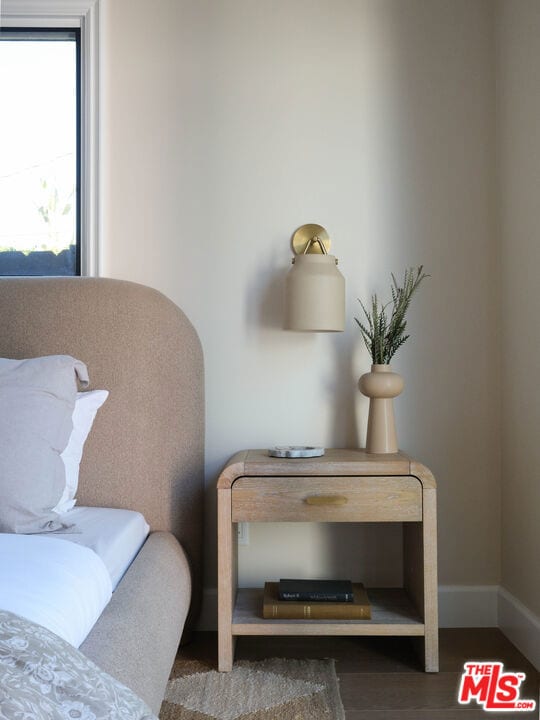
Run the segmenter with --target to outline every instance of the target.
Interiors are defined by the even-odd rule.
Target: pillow
[[[129,689],[102,670],[77,649],[47,629],[7,611],[0,610],[0,718],[31,718],[35,720],[67,720],[72,717],[84,720],[157,720],[146,704]]]
[[[55,355],[45,357],[21,360],[0,359],[0,532],[30,533],[59,530],[66,527],[59,520],[54,510],[62,495],[65,484],[65,469],[60,455],[66,447],[72,430],[72,416],[75,404],[78,376],[83,386],[89,383],[86,365],[70,356]]]
[[[75,498],[78,486],[79,468],[85,443],[93,424],[98,409],[103,405],[109,394],[108,390],[96,390],[85,392],[78,392],[72,417],[73,429],[67,446],[61,455],[65,469],[65,478],[66,482],[62,496],[54,511],[60,514],[64,513],[73,508],[76,502]]]

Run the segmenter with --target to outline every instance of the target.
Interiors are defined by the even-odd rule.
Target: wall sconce
[[[285,329],[299,331],[322,332],[343,331],[345,327],[345,279],[337,268],[337,259],[328,253],[330,246],[330,240],[327,232],[322,226],[315,224],[306,224],[297,229],[292,238],[292,245],[295,256],[292,261],[293,265],[286,278],[286,316]]]

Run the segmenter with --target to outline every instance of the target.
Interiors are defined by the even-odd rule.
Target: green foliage
[[[406,326],[406,321],[405,317],[413,295],[424,278],[429,276],[423,272],[423,265],[415,269],[409,267],[405,272],[402,285],[400,287],[393,273],[391,287],[392,301],[384,305],[380,303],[376,294],[372,295],[371,302],[371,312],[367,310],[361,300],[359,301],[365,316],[367,323],[355,318],[366,346],[371,355],[373,364],[388,364],[393,356],[410,336],[405,334]],[[390,317],[388,317],[387,308],[392,305]]]
[[[55,187],[49,188],[47,180],[43,179],[41,181],[41,189],[47,193],[47,200],[45,204],[38,207],[38,212],[46,224],[51,224],[52,221],[55,215],[67,215],[71,210],[71,203],[67,202],[61,204],[60,201],[59,190]]]
[[[72,199],[75,189],[71,189],[68,195],[63,197],[58,189],[55,177],[48,179],[40,178],[40,205],[36,204],[37,212],[47,227],[47,241],[42,243],[40,247],[35,247],[31,250],[48,250],[57,254],[68,247],[73,241],[73,231],[67,229],[63,219],[67,217],[68,221],[73,208]]]

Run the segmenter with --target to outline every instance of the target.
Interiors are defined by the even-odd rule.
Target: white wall
[[[214,482],[224,461],[239,448],[299,443],[360,446],[364,441],[367,404],[359,396],[356,379],[370,367],[353,320],[357,297],[387,291],[390,272],[423,263],[432,276],[418,294],[409,319],[413,336],[395,359],[394,367],[404,375],[407,387],[396,403],[400,446],[430,466],[439,482],[439,576],[442,584],[491,584],[499,582],[499,337],[497,331],[497,258],[494,228],[494,156],[492,6],[489,0],[183,0],[107,0],[103,7],[103,275],[134,280],[160,289],[186,311],[200,333],[206,357],[207,419],[207,587],[215,586]],[[393,582],[399,573],[397,528],[367,528],[357,543],[348,529],[296,527],[269,535],[268,528],[251,527],[251,546],[243,550],[241,580],[264,579],[305,566],[311,574],[325,574],[339,560],[340,573],[372,577],[375,565],[384,567],[381,582]],[[290,262],[289,236],[305,221],[327,226],[348,285],[347,332],[332,336],[295,334],[281,330],[283,279]]]
[[[520,0],[519,3],[507,1],[500,2],[498,42],[498,103],[500,160],[499,165],[502,275],[501,330],[500,344],[503,359],[502,410],[502,585],[540,619],[540,564],[538,555],[540,546],[540,445],[538,437],[540,426],[540,405],[538,387],[540,347],[540,286],[539,279],[540,257],[540,41],[540,4],[535,0]]]

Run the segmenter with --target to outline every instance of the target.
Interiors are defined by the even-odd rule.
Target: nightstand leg
[[[232,670],[234,654],[235,639],[232,634],[232,618],[237,589],[236,565],[237,547],[237,534],[231,518],[231,489],[218,489],[218,671],[227,672]]]
[[[436,502],[436,489],[424,488],[423,493],[423,522],[404,523],[403,529],[404,571],[404,586],[424,621],[424,635],[421,652],[426,672],[438,672],[439,666],[438,652],[437,551]]]
[[[233,666],[236,641],[236,637],[229,634],[227,636],[219,634],[218,641],[218,668],[219,672],[228,672],[232,671]]]
[[[437,533],[436,510],[436,490],[425,488],[423,492],[423,546],[424,590],[425,656],[425,672],[438,672],[439,668],[438,633],[438,593],[437,570]]]

